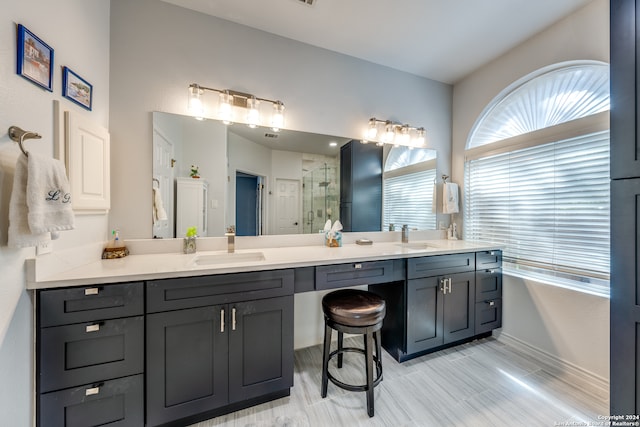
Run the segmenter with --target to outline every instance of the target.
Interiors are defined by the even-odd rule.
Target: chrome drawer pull
[[[223,333],[224,331],[225,326],[224,321],[224,309],[221,309],[220,316],[220,324],[221,322],[220,332]]]
[[[356,263],[355,265],[354,263],[354,268],[356,269],[360,269],[362,268],[362,264],[360,263]]]
[[[496,304],[495,303],[494,301],[491,301],[487,303],[490,305],[488,306],[492,307]]]
[[[97,288],[86,288],[84,291],[85,296],[92,295],[96,295],[99,293],[99,289]]]
[[[91,332],[95,332],[100,330],[100,324],[92,324],[94,325],[90,325],[86,326],[86,331],[87,333]]]
[[[95,395],[99,394],[100,388],[98,387],[94,387],[92,388],[86,389],[85,394],[85,396]]]

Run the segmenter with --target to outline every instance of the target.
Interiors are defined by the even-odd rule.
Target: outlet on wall
[[[36,256],[45,254],[50,253],[53,251],[53,242],[51,241],[46,241],[48,242],[41,243],[36,246]]]

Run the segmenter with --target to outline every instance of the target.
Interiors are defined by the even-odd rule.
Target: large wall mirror
[[[252,235],[318,233],[327,221],[340,219],[340,152],[343,145],[349,143],[349,138],[287,130],[276,132],[264,127],[251,128],[242,124],[225,125],[215,120],[197,120],[192,117],[160,112],[153,112],[153,175],[150,183],[153,189],[153,234],[155,238],[183,237],[187,226],[198,226],[198,236],[223,236],[228,226],[235,225],[237,235]],[[423,154],[391,154],[385,149],[383,161],[387,159],[397,165],[398,157],[429,160],[421,165],[431,168],[431,175],[435,176],[435,150],[419,149]],[[435,222],[435,215],[433,221],[421,222],[419,228],[431,227]],[[430,200],[432,188],[424,191]]]

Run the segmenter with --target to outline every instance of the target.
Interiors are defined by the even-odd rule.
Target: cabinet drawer
[[[38,302],[40,326],[45,327],[98,320],[139,315],[143,314],[144,301],[143,296],[144,289],[143,282],[116,284],[38,291]]]
[[[294,269],[288,270],[276,270],[183,278],[151,281],[147,283],[147,312],[151,313],[178,309],[199,307],[212,305],[289,295],[294,294]]]
[[[502,264],[502,251],[498,250],[494,250],[490,251],[484,251],[476,253],[476,270],[486,269],[501,268]]]
[[[315,280],[315,290],[322,290],[353,286],[366,285],[390,282],[403,279],[401,262],[396,263],[393,259],[383,261],[374,261],[322,266],[316,267]]]
[[[479,302],[488,300],[501,298],[502,294],[502,269],[498,268],[494,269],[487,269],[480,271],[476,271],[476,292],[475,296],[476,302]]]
[[[463,254],[440,255],[416,258],[409,258],[407,262],[407,278],[410,279],[450,274],[475,270],[475,253],[467,253]]]
[[[144,409],[143,378],[142,374],[78,387],[40,395],[39,406],[38,425],[42,427],[79,427],[105,425],[123,427],[127,426],[136,427],[144,425]]]
[[[475,318],[475,334],[479,334],[491,331],[492,330],[501,327],[502,317],[502,299],[494,299],[476,303]]]
[[[144,316],[126,318],[88,323],[83,323],[40,329],[39,368],[39,389],[40,393],[101,381],[107,379],[142,373],[144,364]]]

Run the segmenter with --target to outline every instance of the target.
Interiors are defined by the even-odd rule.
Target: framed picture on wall
[[[93,86],[74,72],[69,67],[63,67],[63,96],[91,112],[92,106]]]
[[[54,50],[38,37],[21,24],[19,24],[17,38],[17,74],[38,85],[49,91],[53,91],[53,76]]]

